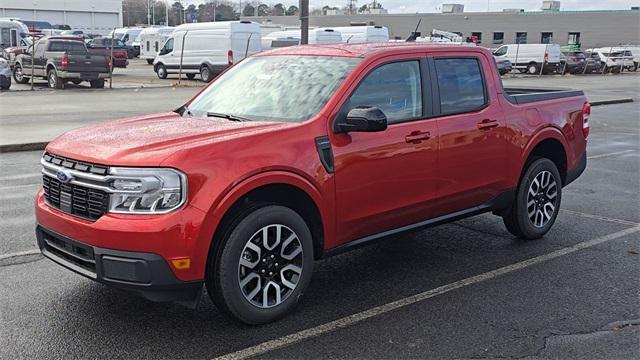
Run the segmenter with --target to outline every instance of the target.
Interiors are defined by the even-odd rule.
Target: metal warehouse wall
[[[122,0],[39,0],[35,1],[21,0],[0,0],[0,17],[10,17],[19,18],[25,20],[38,20],[47,21],[54,25],[60,25],[64,24],[69,25],[73,28],[96,33],[105,33],[116,27],[122,27]]]
[[[482,32],[482,45],[488,47],[499,47],[492,44],[493,32],[504,32],[504,43],[515,43],[516,32],[527,32],[527,43],[541,43],[541,32],[553,32],[553,42],[563,45],[568,44],[568,32],[580,32],[582,48],[621,44],[640,44],[640,11],[636,10],[611,11],[576,11],[505,13],[501,12],[487,13],[437,14],[430,13],[414,14],[365,15],[343,15],[310,17],[310,26],[348,26],[353,22],[364,22],[388,27],[392,38],[396,36],[406,38],[415,28],[420,18],[423,18],[419,30],[424,36],[429,34],[433,28],[450,31],[461,32],[466,36],[471,36],[471,32]],[[300,25],[297,16],[266,16],[264,17],[243,17],[243,19],[261,22],[270,20],[274,23],[289,25]]]

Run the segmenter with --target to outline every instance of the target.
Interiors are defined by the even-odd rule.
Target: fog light
[[[191,264],[191,259],[189,258],[181,258],[177,259],[172,259],[171,262],[174,268],[178,270],[185,270],[190,268]]]

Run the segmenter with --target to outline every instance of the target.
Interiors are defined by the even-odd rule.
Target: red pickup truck
[[[507,229],[518,238],[537,239],[549,231],[558,215],[563,187],[577,178],[585,169],[590,107],[582,91],[503,88],[492,54],[484,49],[464,46],[404,44],[333,45],[284,48],[252,56],[229,69],[176,111],[96,124],[68,132],[49,144],[41,160],[44,184],[36,199],[37,237],[42,254],[61,265],[104,284],[135,291],[152,300],[197,303],[204,285],[217,307],[247,324],[265,323],[283,317],[295,306],[311,279],[314,261],[394,234],[433,226],[489,211],[503,218]]]

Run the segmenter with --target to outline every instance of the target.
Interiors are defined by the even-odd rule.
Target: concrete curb
[[[29,151],[44,150],[48,142],[33,142],[35,143],[12,144],[0,145],[0,153],[7,153],[14,152]],[[619,99],[615,99],[595,101],[590,103],[593,106],[597,106],[617,104],[634,102],[633,98],[621,98]]]
[[[603,100],[590,102],[591,106],[598,106],[615,104],[630,103],[635,101],[631,98],[619,98],[621,99],[617,99]]]

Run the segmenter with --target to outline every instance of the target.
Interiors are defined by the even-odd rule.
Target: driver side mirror
[[[345,118],[337,120],[334,124],[334,132],[337,133],[360,132],[377,132],[386,130],[387,126],[387,118],[383,111],[376,107],[357,107],[350,110]]]

